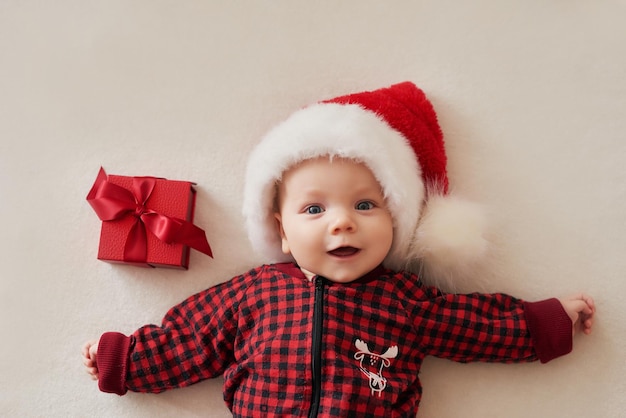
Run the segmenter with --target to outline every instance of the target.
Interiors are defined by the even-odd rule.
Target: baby
[[[83,346],[84,365],[103,391],[123,395],[128,390],[154,393],[224,375],[224,400],[235,417],[282,416],[415,417],[422,391],[418,375],[424,357],[432,355],[457,361],[546,362],[571,351],[574,330],[590,333],[595,309],[593,299],[585,294],[536,302],[523,301],[504,294],[453,294],[423,283],[418,276],[402,268],[417,260],[430,279],[460,272],[485,250],[480,228],[465,223],[460,233],[449,228],[471,207],[449,196],[442,137],[432,105],[413,83],[401,83],[388,88],[341,97],[300,110],[270,132],[250,155],[243,208],[251,240],[255,247],[274,261],[194,295],[168,311],[160,325],[146,325],[129,336],[110,331]]]

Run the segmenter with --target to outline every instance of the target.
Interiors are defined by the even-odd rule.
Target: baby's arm
[[[84,344],[82,349],[83,363],[85,365],[87,373],[90,374],[93,380],[98,380],[99,374],[97,360],[98,340],[90,340]]]
[[[590,334],[592,329],[593,319],[595,312],[595,304],[593,298],[583,293],[579,293],[563,298],[559,299],[564,309],[572,321],[573,329],[574,334],[578,329],[582,330],[585,334]]]

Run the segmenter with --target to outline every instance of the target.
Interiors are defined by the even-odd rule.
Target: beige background
[[[532,300],[584,290],[595,296],[599,312],[593,337],[577,336],[574,353],[545,365],[461,365],[429,358],[421,372],[425,391],[420,416],[433,418],[482,417],[626,417],[626,307],[624,303],[626,259],[626,58],[625,1],[320,1],[229,2],[207,1],[4,1],[0,2],[0,258],[0,415],[10,417],[228,417],[221,398],[221,378],[160,395],[130,394],[122,398],[100,393],[81,367],[80,344],[110,329],[129,333],[144,323],[158,322],[169,307],[196,291],[223,281],[262,261],[251,252],[243,230],[240,209],[245,156],[262,133],[300,106],[338,95],[412,79],[426,91],[436,106],[447,140],[452,184],[456,191],[491,208],[497,249],[496,268],[481,278],[486,290],[501,290]],[[113,174],[158,176],[198,182],[197,223],[207,231],[216,259],[193,252],[190,271],[150,270],[112,265],[95,260],[100,223],[84,199],[101,165]]]

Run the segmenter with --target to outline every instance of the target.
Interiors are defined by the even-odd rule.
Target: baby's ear
[[[274,214],[274,215],[278,232],[281,238],[281,248],[283,253],[288,255],[291,254],[288,242],[284,230],[282,223],[282,218],[279,212],[275,213]]]
[[[278,232],[282,239],[284,236],[284,230],[282,226],[282,218],[280,213],[276,212],[274,213],[275,223],[276,227]]]

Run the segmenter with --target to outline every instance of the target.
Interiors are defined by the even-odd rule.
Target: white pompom
[[[472,273],[485,259],[489,245],[485,235],[487,222],[483,209],[477,204],[458,197],[447,195],[436,194],[429,197],[415,236],[412,249],[412,257],[419,261],[420,276],[425,283],[449,292],[454,292],[461,288],[465,288],[464,283]]]

